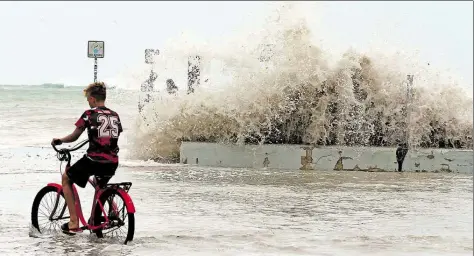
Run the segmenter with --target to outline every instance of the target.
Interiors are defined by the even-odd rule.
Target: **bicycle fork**
[[[67,205],[66,202],[64,205],[57,219],[53,219],[54,216],[58,207],[60,196],[61,198],[61,191],[58,191],[57,194],[56,201],[55,199],[55,204],[51,213],[49,217],[49,219],[50,221],[64,219],[69,218],[67,217],[62,217],[66,209]]]

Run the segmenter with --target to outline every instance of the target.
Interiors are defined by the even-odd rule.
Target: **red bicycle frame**
[[[135,208],[132,200],[126,191],[120,185],[126,185],[128,183],[114,184],[109,184],[104,188],[100,188],[97,179],[93,176],[87,180],[94,188],[94,198],[92,206],[90,220],[88,224],[85,219],[83,214],[79,195],[76,188],[74,184],[71,184],[72,189],[75,200],[75,208],[79,219],[83,225],[82,229],[94,230],[102,228],[108,224],[109,222],[108,214],[106,214],[102,204],[99,200],[100,196],[106,191],[111,189],[115,190],[124,200],[124,202],[127,207],[129,213],[135,213]],[[97,207],[97,202],[105,218],[105,221],[102,225],[94,226],[90,223],[94,223],[94,217],[95,207]],[[52,217],[56,210],[58,202],[62,192],[62,185],[55,183],[48,183],[48,186],[56,187],[57,191],[57,199],[53,210],[50,217]],[[74,151],[72,150],[68,150],[65,156],[60,158],[60,160],[67,160],[66,171],[70,166],[70,159],[71,159],[69,151]],[[117,211],[117,207],[114,201],[112,207],[115,212]],[[53,148],[59,153],[61,152],[56,149],[53,144]],[[74,149],[82,147],[87,141],[80,146]],[[65,208],[61,211],[61,216],[64,212]],[[108,186],[111,185],[119,185],[115,187]],[[60,171],[61,175],[62,175],[61,169]]]
[[[105,217],[105,222],[98,226],[94,226],[89,223],[87,223],[84,217],[80,200],[77,190],[74,184],[72,184],[72,188],[75,200],[75,207],[78,217],[85,229],[94,230],[104,227],[109,221],[108,216],[105,212],[103,206],[99,200],[100,196],[107,188],[101,190],[98,186],[94,186],[95,189],[93,205],[92,205],[90,222],[93,223],[94,213],[95,208],[98,203],[101,210]],[[48,183],[48,186],[52,186],[57,188],[57,201],[61,195],[62,189],[62,185],[55,183]],[[118,210],[117,209],[115,202],[113,204],[114,211]],[[94,185],[92,180],[90,177],[89,182],[92,185]],[[54,209],[52,215],[56,210]]]

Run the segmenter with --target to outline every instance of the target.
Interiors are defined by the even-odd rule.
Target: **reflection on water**
[[[59,255],[207,255],[472,255],[473,250],[472,191],[472,177],[452,174],[400,173],[374,173],[254,170],[236,169],[213,169],[170,165],[147,167],[121,167],[120,172],[113,181],[133,181],[130,193],[137,207],[135,240],[129,245],[124,246],[113,240],[100,240],[88,232],[72,237],[60,233],[46,234],[37,234],[29,228],[31,205],[36,192],[48,182],[60,182],[57,171],[35,171],[15,172],[0,179],[0,193],[7,196],[0,197],[0,227],[0,255]],[[91,186],[80,191],[84,214],[89,215],[92,194]]]

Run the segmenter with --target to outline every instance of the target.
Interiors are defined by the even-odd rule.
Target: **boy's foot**
[[[83,231],[80,227],[71,229],[69,227],[69,222],[68,222],[61,225],[61,229],[63,232],[63,233],[71,235],[75,235],[77,233],[81,233]]]

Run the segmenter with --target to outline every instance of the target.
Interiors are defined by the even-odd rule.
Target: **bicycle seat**
[[[110,180],[113,176],[114,175],[96,175],[94,176],[97,182],[97,184],[99,187],[100,188],[105,188]]]

